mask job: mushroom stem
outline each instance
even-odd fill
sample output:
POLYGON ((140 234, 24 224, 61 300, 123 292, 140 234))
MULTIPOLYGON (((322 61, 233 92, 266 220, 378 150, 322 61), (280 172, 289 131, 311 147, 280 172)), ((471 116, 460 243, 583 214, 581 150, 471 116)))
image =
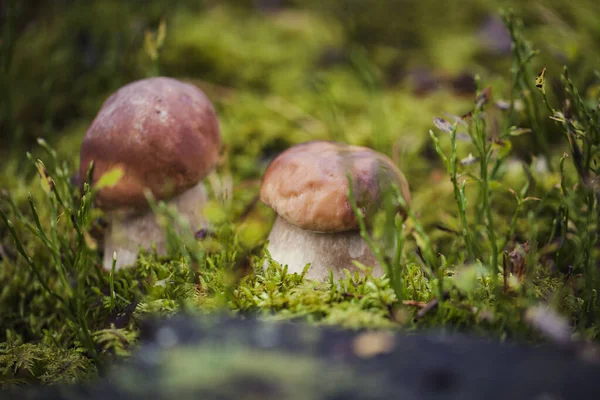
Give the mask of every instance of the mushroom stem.
MULTIPOLYGON (((135 263, 140 249, 151 250, 153 243, 158 255, 167 255, 166 236, 154 213, 150 208, 142 211, 132 210, 114 210, 106 213, 108 224, 104 239, 103 269, 110 271, 112 267, 113 252, 116 253, 117 259, 115 269, 117 270, 135 263)), ((207 201, 207 195, 203 183, 201 182, 177 196, 165 201, 167 205, 176 209, 180 216, 186 219, 193 230, 199 230, 204 224, 204 220, 201 214, 202 208, 207 201)))
POLYGON ((301 273, 307 263, 311 264, 306 276, 310 279, 321 280, 327 279, 332 268, 334 279, 344 278, 344 269, 354 272, 358 268, 351 262, 355 260, 369 267, 373 266, 372 275, 377 276, 382 275, 382 270, 372 252, 357 230, 335 233, 323 233, 303 230, 278 216, 268 237, 269 242, 268 247, 271 257, 282 265, 287 265, 290 273, 301 273))

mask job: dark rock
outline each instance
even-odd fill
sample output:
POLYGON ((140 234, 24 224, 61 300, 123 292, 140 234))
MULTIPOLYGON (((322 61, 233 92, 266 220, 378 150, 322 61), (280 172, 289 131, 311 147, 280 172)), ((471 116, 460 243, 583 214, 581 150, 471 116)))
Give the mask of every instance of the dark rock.
POLYGON ((597 399, 600 391, 596 380, 600 373, 600 362, 584 359, 575 352, 561 350, 548 346, 533 347, 518 343, 502 344, 480 338, 432 333, 417 335, 351 331, 311 326, 299 323, 281 323, 225 318, 197 319, 179 316, 167 321, 147 321, 142 334, 142 347, 125 365, 116 366, 98 383, 86 386, 41 388, 14 393, 16 399, 129 399, 295 399, 487 399, 597 399))

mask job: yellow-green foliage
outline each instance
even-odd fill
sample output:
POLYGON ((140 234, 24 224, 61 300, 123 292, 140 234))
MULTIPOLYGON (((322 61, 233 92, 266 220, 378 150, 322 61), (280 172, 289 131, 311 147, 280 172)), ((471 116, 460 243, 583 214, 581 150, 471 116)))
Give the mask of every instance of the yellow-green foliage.
POLYGON ((95 1, 85 7, 78 3, 56 13, 43 7, 34 23, 22 26, 14 46, 9 74, 12 90, 2 99, 12 104, 14 130, 1 138, 12 146, 0 149, 0 210, 4 215, 0 228, 0 386, 40 381, 46 383, 81 381, 95 374, 96 368, 135 349, 140 319, 153 314, 170 315, 182 310, 205 313, 218 311, 274 319, 298 319, 350 328, 443 329, 462 330, 502 338, 543 339, 524 322, 523 312, 537 303, 547 304, 568 319, 576 336, 597 340, 598 297, 597 244, 598 205, 595 199, 600 122, 597 108, 600 83, 591 72, 600 65, 600 28, 593 16, 596 1, 499 2, 514 5, 527 24, 515 26, 514 55, 493 53, 476 34, 481 15, 497 15, 496 1, 471 0, 459 7, 421 0, 399 12, 394 1, 372 8, 347 0, 326 5, 309 1, 299 7, 263 13, 242 2, 151 2, 142 10, 129 3, 95 1), (100 211, 92 208, 90 187, 81 194, 68 180, 77 168, 79 145, 84 132, 105 98, 120 85, 158 72, 194 83, 204 90, 218 109, 224 145, 222 163, 206 180, 211 199, 204 212, 212 227, 198 236, 173 234, 179 219, 161 204, 153 204, 169 233, 170 255, 158 258, 152 251, 141 254, 134 268, 111 275, 99 269, 97 252, 100 211), (377 216, 372 243, 391 272, 382 278, 349 276, 339 282, 314 283, 288 272, 263 249, 274 216, 271 210, 256 201, 261 175, 273 155, 289 146, 312 139, 331 139, 372 147, 390 156, 406 174, 412 190, 412 207, 404 224, 387 211, 377 216), (451 80, 464 70, 478 73, 478 93, 492 85, 494 96, 487 102, 452 89, 451 80), (145 30, 155 31, 164 16, 167 35, 154 60, 144 51, 145 30), (442 84, 433 92, 418 96, 412 70, 418 66, 442 84), (521 260, 526 267, 522 279, 507 270, 521 260), (470 123, 455 123, 454 116, 475 111, 470 123), (513 112, 499 108, 495 101, 516 100, 513 112), (547 65, 545 79, 538 89, 534 78, 547 65), (32 144, 37 137, 45 137, 53 146, 32 144), (564 97, 571 99, 571 109, 563 110, 564 97), (519 253, 528 240, 532 246, 528 253, 519 253), (533 48, 541 50, 535 58, 527 59, 533 48), (561 72, 562 64, 569 64, 570 75, 561 72))

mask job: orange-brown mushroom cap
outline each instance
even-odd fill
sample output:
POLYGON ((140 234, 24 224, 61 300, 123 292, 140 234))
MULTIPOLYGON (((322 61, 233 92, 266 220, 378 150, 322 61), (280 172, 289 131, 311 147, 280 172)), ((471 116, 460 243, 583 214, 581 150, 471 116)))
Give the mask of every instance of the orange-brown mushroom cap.
POLYGON ((100 208, 109 209, 146 206, 144 191, 148 188, 156 199, 167 199, 182 193, 196 184, 207 175, 216 163, 221 142, 217 115, 210 101, 201 90, 194 86, 171 78, 157 77, 133 82, 121 88, 107 99, 86 133, 81 146, 79 177, 81 182, 85 181, 90 162, 94 162, 92 183, 96 182, 101 176, 116 167, 122 167, 124 175, 114 186, 102 188, 97 194, 96 203, 100 208))
POLYGON ((353 181, 353 192, 358 206, 368 218, 379 208, 384 191, 390 189, 392 185, 397 185, 406 203, 410 205, 410 194, 408 184, 403 174, 387 156, 368 148, 327 141, 313 141, 294 146, 277 156, 268 167, 262 181, 260 193, 261 201, 274 209, 279 216, 302 229, 319 232, 339 232, 357 229, 358 223, 353 211, 347 194, 349 186, 348 173, 353 181))

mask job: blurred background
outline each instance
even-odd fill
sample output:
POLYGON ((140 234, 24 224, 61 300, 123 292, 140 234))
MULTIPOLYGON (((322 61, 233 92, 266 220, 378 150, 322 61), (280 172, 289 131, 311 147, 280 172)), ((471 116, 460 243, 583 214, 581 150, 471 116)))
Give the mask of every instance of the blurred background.
MULTIPOLYGON (((434 116, 461 115, 471 110, 477 87, 493 86, 494 101, 510 100, 514 70, 510 36, 503 23, 500 11, 512 9, 523 20, 525 36, 539 53, 532 62, 534 72, 547 65, 547 85, 551 101, 559 102, 552 93, 560 93, 562 66, 569 65, 571 77, 584 96, 591 98, 599 91, 594 69, 600 65, 600 3, 596 0, 494 1, 488 0, 440 1, 430 0, 392 0, 380 1, 340 0, 325 2, 309 0, 142 0, 122 1, 100 0, 1 0, 0 79, 0 187, 8 189, 17 202, 26 200, 35 172, 24 153, 43 154, 35 139, 44 137, 73 171, 78 166, 79 148, 85 131, 107 97, 127 82, 155 75, 170 76, 195 84, 205 91, 218 110, 223 139, 223 161, 219 170, 230 175, 239 200, 232 204, 239 215, 257 191, 262 172, 273 156, 291 145, 313 139, 333 139, 371 147, 393 158, 409 179, 417 213, 425 209, 423 223, 429 227, 443 222, 455 225, 444 208, 428 206, 445 202, 452 209, 452 185, 444 176, 443 165, 428 134, 434 116)), ((546 152, 532 134, 511 138, 509 151, 514 159, 530 163, 533 157, 546 152)), ((546 114, 537 117, 553 155, 554 166, 567 146, 559 128, 546 114)), ((507 163, 502 173, 507 187, 520 187, 525 180, 517 163, 507 163)), ((515 202, 506 191, 497 209, 506 214, 499 229, 508 223, 515 202)), ((530 191, 531 195, 542 197, 559 179, 555 176, 530 191)), ((510 121, 528 127, 527 115, 518 113, 510 121)), ((459 142, 459 158, 467 157, 473 148, 459 142)), ((258 244, 269 226, 264 225, 265 232, 254 233, 258 244)), ((448 141, 441 142, 448 151, 448 141)))
POLYGON ((0 99, 1 163, 5 168, 11 155, 21 158, 39 136, 45 138, 68 158, 75 157, 84 132, 105 99, 115 90, 130 81, 158 74, 187 80, 203 88, 218 108, 231 167, 243 177, 255 176, 261 166, 255 162, 294 143, 317 138, 333 138, 371 146, 388 153, 392 150, 406 154, 399 165, 410 170, 428 168, 422 160, 431 152, 427 133, 433 116, 442 112, 461 113, 467 111, 474 95, 476 73, 486 85, 493 84, 497 99, 510 93, 510 38, 499 16, 500 8, 512 7, 525 23, 527 34, 542 54, 536 61, 540 68, 547 63, 551 82, 557 83, 563 64, 569 64, 575 83, 585 88, 594 80, 592 67, 600 65, 600 4, 594 0, 499 1, 479 0, 452 1, 414 0, 359 1, 265 0, 176 1, 150 0, 115 1, 105 0, 1 0, 0 5, 1 26, 0 53, 0 99), (164 20, 164 43, 154 56, 146 43, 148 34, 154 39, 164 20))

